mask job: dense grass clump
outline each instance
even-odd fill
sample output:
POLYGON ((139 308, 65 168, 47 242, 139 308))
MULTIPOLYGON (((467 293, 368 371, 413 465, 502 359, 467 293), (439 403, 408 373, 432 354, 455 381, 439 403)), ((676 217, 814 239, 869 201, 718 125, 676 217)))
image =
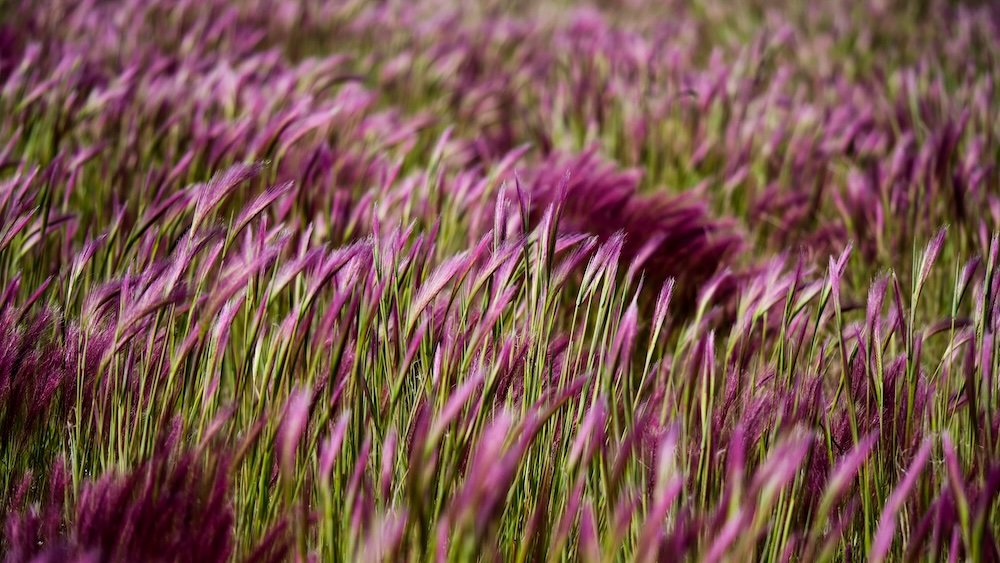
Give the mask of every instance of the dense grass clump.
POLYGON ((591 3, 421 0, 0 0, 0 551, 5 561, 679 561, 1000 561, 1000 273, 1000 9, 996 4, 952 1, 612 0, 591 3))

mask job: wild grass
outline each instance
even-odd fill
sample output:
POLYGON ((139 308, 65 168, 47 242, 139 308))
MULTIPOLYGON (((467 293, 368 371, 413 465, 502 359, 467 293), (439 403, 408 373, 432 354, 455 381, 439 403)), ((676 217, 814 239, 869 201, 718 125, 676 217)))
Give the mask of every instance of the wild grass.
POLYGON ((1000 126, 997 91, 1000 15, 995 6, 940 2, 675 2, 519 3, 128 0, 36 3, 0 0, 0 514, 5 517, 0 549, 8 561, 273 560, 733 561, 1000 560, 995 502, 1000 488, 999 348, 1000 126))

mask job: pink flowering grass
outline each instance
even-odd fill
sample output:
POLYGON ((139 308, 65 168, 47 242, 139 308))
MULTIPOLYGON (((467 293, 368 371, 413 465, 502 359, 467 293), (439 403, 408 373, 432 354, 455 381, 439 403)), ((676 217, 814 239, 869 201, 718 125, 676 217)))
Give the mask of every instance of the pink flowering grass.
POLYGON ((1000 561, 1000 342, 1000 118, 1000 9, 984 2, 633 0, 594 2, 224 0, 0 0, 0 556, 5 561, 854 561, 941 560, 1000 561))

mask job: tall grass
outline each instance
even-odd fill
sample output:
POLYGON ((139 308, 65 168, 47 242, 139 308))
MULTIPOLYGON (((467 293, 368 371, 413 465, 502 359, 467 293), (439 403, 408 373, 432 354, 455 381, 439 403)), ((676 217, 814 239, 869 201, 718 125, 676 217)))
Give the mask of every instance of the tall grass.
POLYGON ((731 561, 1000 560, 995 500, 1000 489, 1000 346, 993 337, 1000 322, 1000 120, 997 115, 1000 13, 995 6, 943 2, 650 2, 546 3, 265 0, 0 1, 0 513, 5 517, 0 547, 7 561, 276 560, 731 561))

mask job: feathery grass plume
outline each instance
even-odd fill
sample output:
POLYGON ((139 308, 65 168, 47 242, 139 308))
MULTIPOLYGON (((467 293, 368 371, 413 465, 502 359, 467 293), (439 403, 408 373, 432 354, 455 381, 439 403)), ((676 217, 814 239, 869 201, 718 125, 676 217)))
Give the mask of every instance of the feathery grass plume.
POLYGON ((879 522, 878 529, 869 557, 870 561, 880 561, 884 560, 893 542, 898 519, 898 514, 909 496, 930 456, 932 445, 931 439, 926 438, 914 456, 902 480, 893 491, 885 505, 879 522))
POLYGON ((536 169, 531 186, 531 200, 536 209, 559 200, 559 193, 565 193, 562 223, 568 228, 607 237, 619 231, 625 234, 624 254, 633 264, 646 265, 645 272, 663 279, 669 276, 694 282, 703 280, 722 266, 741 247, 742 242, 730 223, 711 218, 702 202, 691 196, 656 197, 637 194, 640 172, 635 170, 619 171, 602 161, 592 149, 572 158, 551 158, 536 169), (568 182, 556 181, 555 176, 557 169, 571 172, 568 182))
POLYGON ((162 454, 125 475, 108 475, 82 485, 75 509, 69 509, 63 504, 75 495, 65 489, 70 485, 60 462, 50 475, 50 489, 44 505, 31 507, 24 514, 9 514, 6 535, 9 560, 126 560, 158 558, 167 553, 179 559, 198 558, 210 561, 226 561, 233 552, 232 526, 233 514, 228 499, 228 482, 225 464, 213 469, 201 466, 190 454, 182 454, 174 459, 162 454), (70 520, 62 520, 68 513, 70 520))
POLYGON ((281 470, 290 476, 294 473, 295 458, 299 443, 308 421, 309 409, 312 398, 309 390, 303 389, 297 389, 290 395, 276 440, 279 452, 279 459, 281 470))

